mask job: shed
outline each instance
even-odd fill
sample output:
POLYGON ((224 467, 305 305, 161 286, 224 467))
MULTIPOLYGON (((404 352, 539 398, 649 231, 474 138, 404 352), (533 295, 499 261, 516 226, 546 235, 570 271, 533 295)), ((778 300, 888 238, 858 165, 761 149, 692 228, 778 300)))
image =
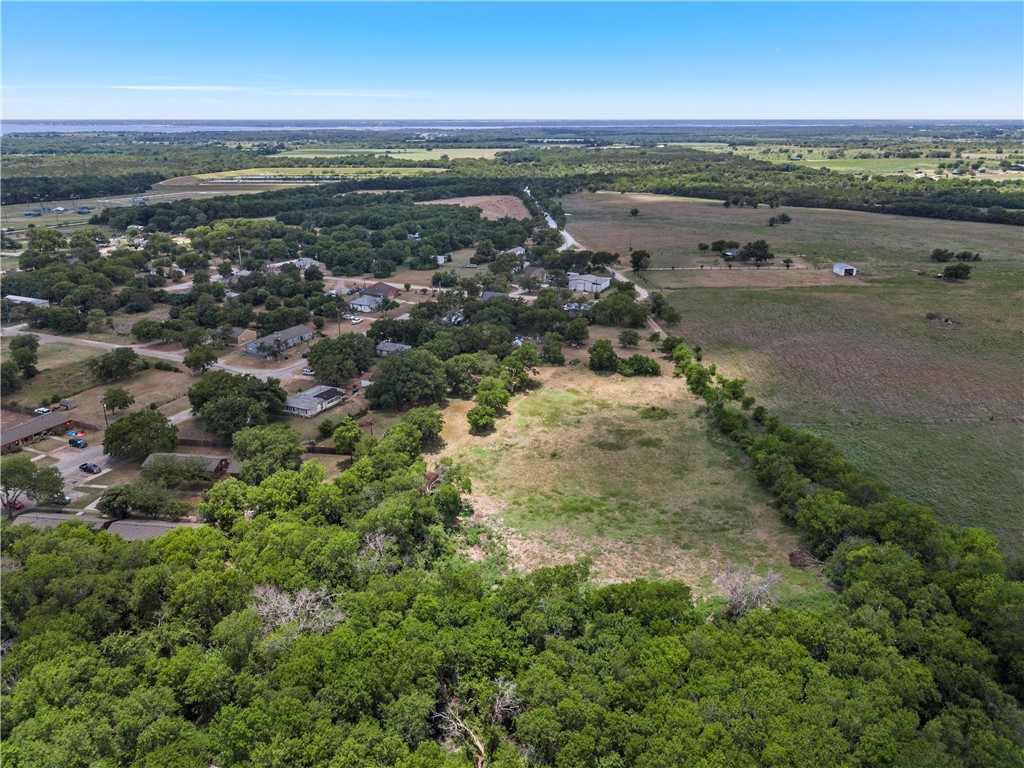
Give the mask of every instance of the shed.
POLYGON ((833 265, 833 272, 838 275, 843 276, 856 276, 858 272, 857 268, 845 263, 837 263, 833 265))

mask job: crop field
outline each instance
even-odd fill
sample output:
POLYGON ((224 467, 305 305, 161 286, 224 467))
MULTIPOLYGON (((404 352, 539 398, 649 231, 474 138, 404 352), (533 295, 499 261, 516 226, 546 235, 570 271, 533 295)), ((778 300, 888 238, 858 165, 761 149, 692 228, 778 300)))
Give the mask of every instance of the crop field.
POLYGON ((307 148, 285 151, 274 156, 287 157, 305 157, 309 158, 380 155, 386 155, 412 161, 439 160, 442 155, 447 155, 449 159, 492 159, 500 152, 514 151, 514 148, 439 148, 428 149, 420 147, 414 148, 379 148, 323 147, 321 148, 307 148))
POLYGON ((197 174, 194 178, 202 180, 215 180, 261 177, 270 178, 307 177, 324 177, 328 179, 343 178, 367 178, 412 176, 443 172, 443 168, 401 167, 378 168, 374 167, 345 167, 331 168, 309 167, 282 167, 280 168, 251 168, 203 174, 197 174))
MULTIPOLYGON (((774 244, 777 234, 800 239, 809 252, 842 254, 844 239, 859 245, 852 263, 867 266, 868 279, 816 285, 800 281, 805 272, 777 270, 755 275, 763 284, 742 283, 735 270, 653 272, 654 281, 678 280, 667 294, 682 315, 682 334, 703 346, 707 360, 717 363, 728 375, 746 378, 753 395, 787 421, 832 439, 852 459, 910 499, 933 507, 945 522, 986 527, 998 535, 1008 552, 1024 554, 1024 440, 1020 439, 1024 413, 1020 387, 1024 346, 1022 234, 1018 228, 843 212, 794 209, 792 223, 764 237, 774 244), (967 248, 981 252, 985 261, 974 264, 971 280, 952 284, 916 274, 918 268, 932 274, 937 266, 924 260, 933 247, 967 248), (737 284, 699 283, 710 276, 737 284)), ((673 238, 685 243, 712 236, 743 241, 753 237, 754 216, 767 217, 768 210, 734 210, 692 201, 659 202, 649 195, 613 203, 619 195, 586 195, 566 199, 574 233, 591 248, 613 248, 632 232, 634 248, 650 247, 656 260, 686 259, 686 246, 671 250, 673 238), (733 213, 741 213, 734 227, 724 228, 733 213), (641 208, 638 218, 627 215, 631 204, 641 208), (642 232, 646 215, 651 231, 642 232)))
POLYGON ((669 377, 645 381, 597 375, 583 368, 543 369, 541 388, 513 400, 510 415, 498 422, 495 432, 484 436, 469 435, 465 415, 472 403, 454 400, 445 413, 445 452, 468 470, 474 485, 475 521, 497 530, 508 547, 513 566, 529 569, 571 562, 582 556, 592 557, 594 577, 605 582, 647 577, 684 579, 700 595, 715 594, 714 575, 731 562, 753 563, 762 568, 773 567, 784 574, 784 592, 794 600, 821 599, 825 588, 813 574, 789 568, 787 555, 799 545, 795 533, 784 525, 743 463, 712 440, 694 411, 697 405, 680 380, 669 377))

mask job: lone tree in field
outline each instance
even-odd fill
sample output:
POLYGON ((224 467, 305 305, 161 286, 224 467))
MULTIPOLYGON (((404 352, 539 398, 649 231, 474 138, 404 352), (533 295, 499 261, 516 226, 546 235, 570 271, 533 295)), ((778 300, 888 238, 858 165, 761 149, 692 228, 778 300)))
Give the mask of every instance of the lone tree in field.
POLYGON ((968 265, 964 263, 958 263, 944 267, 942 274, 942 278, 946 280, 966 280, 970 278, 972 268, 968 265))
POLYGON ((145 364, 132 348, 124 347, 85 361, 95 378, 102 382, 110 382, 122 380, 129 378, 145 364))
POLYGON ((619 335, 619 343, 622 348, 635 348, 639 345, 640 337, 638 331, 631 329, 625 329, 619 335))
POLYGON ((596 372, 605 371, 616 372, 618 365, 618 358, 610 340, 602 339, 595 342, 589 349, 590 356, 589 367, 596 372))
POLYGON ((630 216, 635 217, 639 215, 639 209, 635 207, 630 210, 630 216))
POLYGON ((739 256, 742 261, 751 261, 757 263, 761 263, 773 260, 774 256, 768 243, 764 240, 756 240, 758 241, 748 242, 740 251, 739 256))
POLYGON ((125 410, 135 403, 135 397, 122 387, 114 386, 106 389, 101 399, 101 404, 104 409, 110 411, 125 410))
POLYGON ((635 274, 639 275, 647 271, 651 262, 651 255, 645 250, 637 250, 632 253, 630 257, 632 270, 635 274))
POLYGON ((38 360, 39 336, 34 334, 20 334, 9 340, 9 352, 11 359, 17 367, 22 377, 28 379, 35 377, 38 372, 37 366, 38 360))
POLYGON ((0 499, 3 503, 4 513, 9 516, 13 515, 14 508, 23 494, 34 500, 41 501, 63 491, 63 479, 57 467, 39 467, 26 456, 9 456, 0 461, 0 499))
POLYGON ((479 433, 484 432, 494 427, 496 414, 493 408, 485 405, 479 405, 471 409, 467 414, 467 419, 471 427, 472 431, 479 433))

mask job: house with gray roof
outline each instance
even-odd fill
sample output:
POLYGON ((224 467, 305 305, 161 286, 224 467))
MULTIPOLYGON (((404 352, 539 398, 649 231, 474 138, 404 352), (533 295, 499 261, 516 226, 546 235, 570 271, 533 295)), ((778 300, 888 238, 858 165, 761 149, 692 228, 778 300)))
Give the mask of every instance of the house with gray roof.
POLYGON ((369 295, 364 295, 350 302, 349 307, 356 311, 367 313, 375 311, 379 309, 383 303, 383 299, 377 296, 369 295))
POLYGON ((329 385, 319 385, 288 397, 284 405, 285 412, 306 418, 310 418, 346 400, 346 396, 342 390, 329 385))
POLYGON ((246 354, 267 358, 272 350, 284 351, 314 337, 315 330, 306 325, 302 324, 274 333, 246 343, 246 354))
POLYGON ((409 345, 387 341, 384 341, 376 344, 375 351, 378 357, 386 357, 389 355, 404 352, 412 349, 413 348, 409 345))

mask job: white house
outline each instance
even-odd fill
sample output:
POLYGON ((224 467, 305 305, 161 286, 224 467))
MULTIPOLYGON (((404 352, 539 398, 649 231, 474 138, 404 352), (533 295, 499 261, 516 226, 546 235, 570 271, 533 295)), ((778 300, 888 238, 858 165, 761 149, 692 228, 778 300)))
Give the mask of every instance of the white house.
POLYGON ((858 272, 857 268, 845 263, 836 263, 833 267, 833 272, 838 275, 843 276, 856 276, 858 272))
POLYGON ((571 273, 567 273, 568 279, 568 287, 575 292, 583 292, 597 294, 610 287, 612 279, 611 277, 600 277, 588 274, 582 275, 571 273))
POLYGON ((368 295, 364 295, 350 302, 349 307, 356 311, 367 313, 372 312, 380 308, 381 304, 383 303, 383 299, 377 296, 368 295))
POLYGON ((346 398, 344 392, 338 388, 327 385, 319 385, 288 397, 284 405, 284 411, 296 415, 306 418, 310 418, 323 411, 343 402, 346 398))

